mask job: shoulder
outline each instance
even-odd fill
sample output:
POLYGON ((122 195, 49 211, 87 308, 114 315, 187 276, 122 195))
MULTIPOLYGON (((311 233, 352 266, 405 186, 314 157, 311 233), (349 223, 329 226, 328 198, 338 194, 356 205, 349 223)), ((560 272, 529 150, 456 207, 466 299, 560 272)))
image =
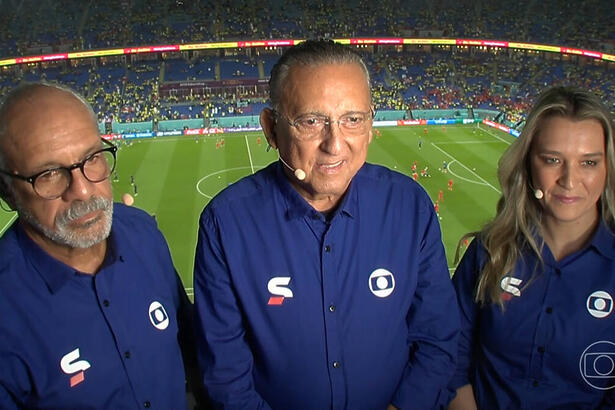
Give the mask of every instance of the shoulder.
POLYGON ((384 196, 387 200, 419 202, 423 205, 429 205, 431 208, 431 201, 427 193, 422 186, 411 178, 398 172, 382 166, 373 164, 365 163, 355 177, 359 189, 367 188, 366 190, 368 195, 374 194, 384 196))
POLYGON ((209 203, 213 206, 224 206, 234 202, 249 200, 249 199, 262 194, 271 184, 275 182, 275 163, 272 163, 265 168, 253 174, 243 178, 236 182, 230 185, 213 198, 209 203))
POLYGON ((227 187, 215 196, 207 205, 203 211, 201 218, 207 215, 231 212, 240 212, 252 208, 257 204, 260 206, 269 201, 273 200, 272 190, 276 183, 276 163, 273 163, 265 168, 253 174, 243 178, 227 187))
POLYGON ((113 219, 112 226, 112 232, 118 233, 124 237, 132 237, 137 236, 142 237, 145 235, 159 235, 159 231, 157 227, 157 223, 153 217, 143 210, 135 207, 131 207, 120 203, 114 203, 113 219))
POLYGON ((599 225, 592 239, 591 244, 603 255, 608 258, 613 258, 613 255, 615 255, 615 229, 611 227, 603 220, 599 225))
POLYGON ((0 278, 8 274, 13 271, 12 267, 16 264, 22 254, 19 243, 17 239, 16 231, 18 222, 15 222, 12 227, 8 229, 0 239, 0 255, 3 255, 0 259, 0 278))
POLYGON ((364 183, 368 183, 370 181, 386 188, 398 188, 416 190, 422 190, 421 186, 411 178, 399 172, 395 171, 383 166, 369 163, 365 163, 361 169, 360 169, 355 178, 356 178, 364 183))
MULTIPOLYGON (((469 242, 466 250, 459 264, 455 270, 453 277, 453 282, 455 283, 463 281, 473 283, 477 281, 480 271, 481 271, 486 259, 486 251, 482 242, 478 236, 473 238, 469 238, 469 242)), ((464 246, 462 243, 460 246, 464 246)))
POLYGON ((123 225, 127 225, 134 228, 138 227, 142 225, 149 226, 156 226, 155 221, 151 215, 139 208, 131 206, 127 206, 121 203, 114 203, 113 221, 115 225, 116 222, 123 225))
POLYGON ((155 219, 145 211, 138 208, 126 206, 116 202, 114 209, 112 231, 109 240, 110 245, 125 263, 121 265, 129 269, 138 270, 139 275, 163 275, 159 277, 173 277, 167 275, 175 271, 166 239, 158 227, 155 219), (138 265, 138 269, 133 268, 138 265))

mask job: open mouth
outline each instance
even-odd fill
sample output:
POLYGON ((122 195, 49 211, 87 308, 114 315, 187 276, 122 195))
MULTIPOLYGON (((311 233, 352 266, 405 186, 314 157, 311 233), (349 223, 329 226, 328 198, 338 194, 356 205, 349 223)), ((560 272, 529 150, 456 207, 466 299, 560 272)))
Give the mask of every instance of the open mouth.
POLYGON ((328 173, 333 173, 337 171, 342 168, 342 167, 345 162, 344 160, 341 160, 333 163, 323 164, 319 164, 317 165, 319 169, 323 172, 328 173))

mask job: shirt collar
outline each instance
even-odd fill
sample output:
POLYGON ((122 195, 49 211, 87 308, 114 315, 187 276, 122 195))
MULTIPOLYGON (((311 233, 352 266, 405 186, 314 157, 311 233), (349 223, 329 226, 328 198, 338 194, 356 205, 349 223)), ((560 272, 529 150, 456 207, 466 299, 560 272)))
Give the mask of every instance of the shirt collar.
MULTIPOLYGON (((275 170, 275 178, 280 192, 286 203, 286 214, 289 219, 299 218, 312 215, 316 212, 312 206, 299 194, 291 184, 286 175, 279 160, 275 170)), ((336 215, 342 213, 352 218, 358 213, 358 189, 356 181, 357 177, 361 174, 365 166, 365 164, 351 181, 339 207, 336 211, 336 215)))
POLYGON ((601 220, 589 243, 588 243, 581 249, 567 256, 558 262, 556 262, 549 248, 545 245, 542 252, 543 258, 546 264, 551 265, 566 264, 578 257, 588 249, 594 249, 603 256, 611 260, 615 259, 615 234, 611 232, 603 220, 601 220))
POLYGON ((602 219, 597 230, 594 235, 589 245, 594 248, 601 254, 605 257, 611 259, 615 259, 615 236, 613 232, 608 228, 605 222, 602 219))
POLYGON ((56 293, 67 281, 71 279, 76 272, 74 269, 52 257, 30 238, 24 230, 18 220, 16 226, 16 235, 19 245, 23 252, 25 260, 36 270, 45 282, 48 288, 51 293, 56 293))
MULTIPOLYGON (((82 273, 54 258, 46 252, 28 236, 18 220, 15 224, 16 235, 19 245, 23 252, 25 260, 36 270, 45 282, 50 292, 55 293, 61 289, 76 274, 82 273)), ((123 256, 119 254, 116 250, 121 249, 116 242, 112 226, 112 231, 108 241, 107 252, 101 270, 106 266, 110 265, 118 258, 123 261, 123 256)))

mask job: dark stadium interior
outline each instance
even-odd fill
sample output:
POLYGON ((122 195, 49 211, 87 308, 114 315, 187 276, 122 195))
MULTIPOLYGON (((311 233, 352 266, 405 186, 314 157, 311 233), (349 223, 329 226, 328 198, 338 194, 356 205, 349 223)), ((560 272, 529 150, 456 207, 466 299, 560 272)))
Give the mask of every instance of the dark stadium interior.
MULTIPOLYGON (((608 1, 571 2, 562 0, 509 2, 428 0, 371 2, 367 1, 302 1, 291 4, 281 1, 268 1, 250 4, 238 1, 165 1, 117 0, 108 2, 0 0, 0 58, 146 45, 319 37, 343 38, 362 37, 458 38, 515 41, 564 46, 613 53, 615 48, 614 10, 608 1)), ((207 124, 215 125, 220 117, 257 115, 266 103, 266 78, 282 50, 274 47, 252 47, 125 55, 5 66, 0 71, 0 96, 22 81, 48 80, 68 84, 85 94, 103 120, 125 123, 174 119, 205 118, 207 124), (193 83, 189 88, 173 87, 182 82, 193 83)), ((510 127, 519 128, 536 95, 547 86, 559 84, 577 85, 594 92, 614 107, 615 101, 614 62, 565 54, 491 47, 384 45, 360 47, 372 73, 376 110, 402 110, 412 119, 412 110, 484 108, 500 112, 496 120, 510 127)))

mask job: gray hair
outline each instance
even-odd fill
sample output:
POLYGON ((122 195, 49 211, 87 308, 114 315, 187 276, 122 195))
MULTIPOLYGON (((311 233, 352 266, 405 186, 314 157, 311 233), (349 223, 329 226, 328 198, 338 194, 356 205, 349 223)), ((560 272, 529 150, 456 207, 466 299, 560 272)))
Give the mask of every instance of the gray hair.
POLYGON ((322 64, 358 64, 364 72, 366 79, 371 101, 371 96, 370 77, 369 72, 361 56, 355 51, 349 47, 335 42, 333 40, 319 39, 311 39, 300 43, 286 50, 277 62, 272 69, 269 83, 270 101, 271 105, 275 110, 279 110, 280 98, 284 83, 291 68, 295 65, 303 65, 310 66, 322 64))
MULTIPOLYGON (((7 137, 8 131, 8 126, 11 119, 10 112, 13 107, 20 102, 27 99, 32 98, 39 92, 43 90, 55 90, 69 94, 82 103, 90 115, 94 124, 98 125, 98 118, 88 101, 79 93, 64 85, 56 83, 42 82, 36 82, 32 83, 23 83, 12 90, 0 101, 0 141, 7 137)), ((5 169, 6 165, 5 153, 3 151, 3 144, 0 143, 0 169, 5 169)), ((5 186, 10 190, 11 184, 9 176, 0 174, 5 186)))

